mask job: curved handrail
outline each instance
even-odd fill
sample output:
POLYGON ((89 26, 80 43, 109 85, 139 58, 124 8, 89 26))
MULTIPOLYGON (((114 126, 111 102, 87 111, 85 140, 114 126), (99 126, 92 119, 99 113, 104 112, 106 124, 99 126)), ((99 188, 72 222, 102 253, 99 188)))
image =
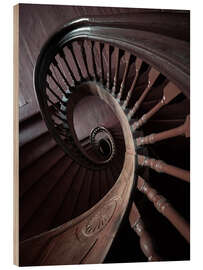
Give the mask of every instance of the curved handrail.
POLYGON ((109 249, 118 229, 128 205, 130 196, 133 188, 134 182, 135 154, 133 139, 128 120, 121 108, 113 97, 105 91, 101 91, 98 87, 98 95, 110 105, 112 109, 119 119, 121 124, 125 139, 126 149, 124 165, 119 177, 115 184, 103 198, 99 202, 86 212, 70 221, 48 231, 42 233, 29 239, 25 240, 20 243, 20 265, 32 265, 67 264, 90 263, 97 263, 103 261, 109 249), (100 248, 96 248, 98 244, 100 248), (64 252, 66 252, 66 256, 64 256, 64 252))

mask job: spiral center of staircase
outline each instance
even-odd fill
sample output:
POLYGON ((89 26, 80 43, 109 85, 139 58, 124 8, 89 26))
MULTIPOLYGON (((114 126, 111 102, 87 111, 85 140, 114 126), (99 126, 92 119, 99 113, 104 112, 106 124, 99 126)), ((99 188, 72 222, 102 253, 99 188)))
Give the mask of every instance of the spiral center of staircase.
POLYGON ((115 153, 115 143, 113 138, 111 134, 106 128, 102 127, 97 127, 93 129, 90 134, 90 139, 91 143, 97 152, 102 155, 105 160, 106 161, 110 161, 113 157, 115 153))
POLYGON ((105 157, 109 157, 110 156, 112 152, 112 148, 109 140, 107 139, 101 139, 99 142, 99 150, 105 157))

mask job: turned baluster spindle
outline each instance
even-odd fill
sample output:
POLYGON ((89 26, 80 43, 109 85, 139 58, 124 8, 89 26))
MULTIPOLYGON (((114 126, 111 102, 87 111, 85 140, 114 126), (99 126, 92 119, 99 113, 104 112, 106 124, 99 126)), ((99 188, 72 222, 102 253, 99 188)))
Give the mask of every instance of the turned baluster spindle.
POLYGON ((142 116, 139 120, 134 122, 131 126, 133 131, 137 130, 139 128, 145 124, 154 114, 164 106, 164 99, 162 99, 161 102, 160 102, 153 107, 150 111, 142 116))
POLYGON ((125 62, 125 68, 123 76, 123 79, 121 83, 119 92, 117 98, 119 102, 121 98, 124 90, 127 76, 129 71, 130 65, 134 62, 135 58, 136 57, 133 57, 130 53, 126 53, 125 62))
POLYGON ((72 43, 68 43, 67 46, 70 51, 76 67, 80 78, 80 81, 83 81, 84 79, 84 78, 82 74, 81 69, 78 63, 74 50, 73 45, 72 43))
POLYGON ((113 86, 112 90, 112 94, 114 97, 116 92, 118 80, 119 75, 119 71, 121 58, 123 56, 124 52, 124 51, 119 49, 119 48, 114 49, 116 50, 116 63, 115 72, 113 86))
POLYGON ((151 134, 147 136, 137 138, 136 141, 137 146, 145 145, 148 144, 152 144, 166 139, 171 138, 182 135, 185 135, 185 137, 189 137, 190 135, 190 117, 189 114, 186 118, 185 123, 182 125, 173 129, 172 129, 155 134, 151 134))
POLYGON ((69 135, 68 136, 66 132, 63 132, 59 130, 56 131, 58 131, 60 135, 64 137, 64 140, 68 140, 70 144, 71 138, 69 135))
POLYGON ((53 113, 55 116, 56 117, 60 120, 66 124, 68 124, 67 120, 66 120, 64 115, 64 119, 62 116, 58 115, 58 109, 57 111, 53 111, 53 113))
POLYGON ((66 131, 63 129, 62 129, 60 125, 55 124, 55 128, 59 134, 65 137, 66 137, 66 131))
POLYGON ((57 103, 55 103, 50 99, 48 95, 46 95, 46 100, 47 98, 48 102, 50 102, 55 109, 60 112, 65 116, 66 114, 65 110, 64 112, 59 106, 61 105, 57 106, 57 103))
POLYGON ((60 124, 55 124, 55 129, 59 130, 57 131, 59 132, 63 135, 67 137, 67 138, 71 138, 72 136, 72 135, 70 131, 66 126, 66 129, 62 123, 62 125, 60 124))
POLYGON ((135 75, 129 91, 128 92, 127 96, 122 106, 124 110, 128 105, 129 101, 132 95, 133 91, 135 87, 135 85, 137 81, 139 74, 139 72, 143 62, 142 61, 141 59, 137 58, 136 59, 135 66, 136 64, 135 71, 135 75))
POLYGON ((60 57, 63 59, 65 64, 67 68, 69 73, 70 73, 72 80, 74 83, 75 85, 77 81, 75 76, 74 73, 73 73, 71 68, 66 58, 66 56, 63 50, 60 50, 59 53, 60 57))
POLYGON ((168 104, 171 101, 178 95, 182 92, 173 84, 174 83, 169 82, 166 87, 165 86, 163 93, 164 91, 163 96, 160 102, 155 105, 150 111, 142 116, 139 120, 134 122, 131 126, 133 131, 137 130, 139 128, 144 124, 157 112, 164 106, 168 104))
POLYGON ((52 93, 53 97, 54 95, 55 97, 58 101, 64 105, 66 105, 66 104, 55 92, 55 90, 54 92, 47 81, 46 83, 46 88, 50 91, 48 92, 52 93))
POLYGON ((140 166, 144 166, 149 167, 157 172, 161 173, 165 173, 172 176, 176 177, 187 182, 190 182, 190 172, 180 168, 170 165, 169 165, 164 162, 160 160, 158 160, 141 155, 138 155, 138 163, 140 166))
POLYGON ((167 218, 180 233, 189 243, 190 239, 190 228, 188 223, 172 206, 165 197, 161 195, 146 182, 143 178, 139 176, 138 179, 137 186, 140 191, 147 196, 147 197, 154 205, 157 210, 167 218))
POLYGON ((62 78, 65 82, 68 87, 71 88, 71 86, 69 82, 67 80, 60 68, 58 63, 56 59, 53 60, 53 65, 55 66, 62 78))
POLYGON ((97 81, 99 80, 99 75, 98 77, 97 71, 95 59, 94 50, 94 45, 95 45, 94 41, 91 40, 89 44, 90 44, 91 53, 92 63, 93 68, 94 76, 97 81))
POLYGON ((106 43, 107 49, 107 85, 106 85, 109 90, 111 87, 111 58, 113 51, 113 47, 111 45, 107 44, 106 43))
POLYGON ((48 75, 52 80, 52 82, 53 80, 55 84, 66 97, 66 93, 59 83, 55 78, 53 75, 51 70, 49 69, 47 73, 48 75))
POLYGON ((82 40, 77 42, 81 45, 80 46, 83 58, 84 63, 86 70, 88 78, 91 79, 91 77, 88 64, 86 52, 85 47, 85 40, 82 40))
POLYGON ((104 85, 104 73, 103 58, 103 52, 104 44, 103 43, 99 43, 99 56, 100 62, 101 76, 100 80, 104 85))
POLYGON ((161 259, 157 253, 156 251, 156 247, 152 238, 150 234, 146 229, 142 219, 141 220, 140 214, 137 208, 133 202, 129 217, 130 224, 132 228, 140 238, 140 245, 141 249, 144 254, 148 259, 148 261, 161 261, 161 259))
POLYGON ((131 118, 136 112, 139 108, 141 104, 145 98, 155 82, 160 74, 158 71, 153 68, 152 67, 149 73, 148 85, 147 86, 142 94, 138 100, 128 114, 128 119, 132 119, 131 118))

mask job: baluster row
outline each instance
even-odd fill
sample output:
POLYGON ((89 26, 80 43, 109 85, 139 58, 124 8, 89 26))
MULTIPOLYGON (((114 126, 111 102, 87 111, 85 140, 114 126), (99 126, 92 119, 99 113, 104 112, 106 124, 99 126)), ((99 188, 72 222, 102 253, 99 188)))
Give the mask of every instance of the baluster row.
POLYGON ((154 133, 144 137, 140 137, 136 139, 136 143, 138 147, 139 146, 149 144, 153 144, 156 142, 158 142, 167 139, 182 135, 185 135, 185 137, 189 137, 190 135, 190 116, 188 115, 183 125, 180 126, 169 130, 158 133, 154 133))
POLYGON ((141 192, 146 195, 148 199, 152 202, 157 210, 167 218, 180 233, 189 243, 190 240, 190 228, 188 223, 172 206, 166 198, 158 193, 155 189, 151 187, 149 183, 146 182, 143 178, 139 176, 138 179, 137 186, 140 192, 141 192))
POLYGON ((134 131, 139 128, 144 124, 157 112, 164 106, 168 104, 171 101, 178 95, 182 92, 171 82, 169 82, 164 89, 163 94, 163 96, 160 102, 155 105, 150 111, 142 116, 139 120, 134 122, 131 126, 133 131, 134 131))
POLYGON ((164 162, 160 160, 158 160, 141 155, 137 155, 137 158, 139 166, 144 166, 149 167, 157 172, 161 173, 165 173, 172 176, 176 177, 187 182, 190 182, 190 172, 180 168, 170 165, 169 165, 164 162))
POLYGON ((135 113, 136 113, 140 106, 143 101, 151 89, 153 85, 158 78, 160 74, 161 73, 156 70, 157 69, 151 68, 148 77, 149 75, 148 80, 148 84, 147 86, 138 100, 134 105, 132 109, 129 111, 128 116, 129 121, 135 113))

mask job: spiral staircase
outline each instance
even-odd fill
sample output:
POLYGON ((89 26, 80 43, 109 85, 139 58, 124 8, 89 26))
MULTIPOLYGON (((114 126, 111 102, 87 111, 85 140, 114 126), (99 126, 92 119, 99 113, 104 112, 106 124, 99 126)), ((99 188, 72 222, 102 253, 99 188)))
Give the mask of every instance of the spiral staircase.
POLYGON ((159 24, 144 23, 140 26, 133 17, 110 18, 83 18, 70 22, 52 36, 43 47, 37 61, 34 74, 34 81, 36 93, 41 112, 20 123, 20 145, 19 210, 20 265, 43 265, 138 261, 185 260, 189 259, 189 191, 190 114, 189 89, 189 22, 187 14, 170 14, 177 19, 170 20, 170 25, 164 23, 165 17, 160 14, 156 17, 159 24))

